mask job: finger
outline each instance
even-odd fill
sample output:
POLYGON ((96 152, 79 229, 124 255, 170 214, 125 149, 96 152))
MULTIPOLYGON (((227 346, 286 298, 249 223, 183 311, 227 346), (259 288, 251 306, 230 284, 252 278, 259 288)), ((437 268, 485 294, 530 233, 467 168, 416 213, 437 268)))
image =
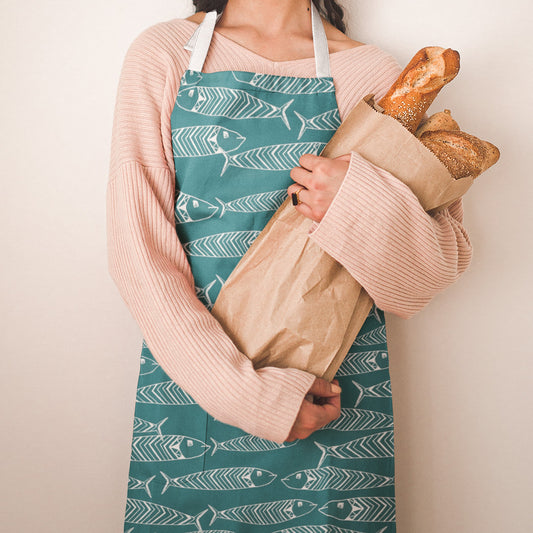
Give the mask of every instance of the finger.
POLYGON ((321 410, 319 414, 323 425, 339 417, 341 413, 341 402, 340 396, 327 398, 324 404, 318 406, 321 410))
POLYGON ((334 384, 322 378, 317 377, 311 386, 308 392, 317 396, 328 397, 332 396, 339 395, 341 391, 341 389, 338 384, 334 384))
POLYGON ((299 161, 300 166, 308 170, 312 171, 316 165, 326 158, 321 156, 316 155, 307 153, 300 156, 299 161))
POLYGON ((290 172, 290 178, 298 184, 306 187, 310 182, 310 178, 313 174, 309 171, 301 167, 293 167, 290 172))

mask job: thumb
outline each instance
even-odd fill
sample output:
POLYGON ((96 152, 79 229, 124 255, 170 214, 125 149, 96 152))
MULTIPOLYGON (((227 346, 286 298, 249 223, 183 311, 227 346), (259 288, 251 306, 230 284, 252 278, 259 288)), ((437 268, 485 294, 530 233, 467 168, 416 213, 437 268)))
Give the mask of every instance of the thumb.
POLYGON ((308 393, 321 397, 329 397, 339 395, 342 389, 336 384, 328 381, 322 378, 317 377, 312 385, 308 391, 308 393))

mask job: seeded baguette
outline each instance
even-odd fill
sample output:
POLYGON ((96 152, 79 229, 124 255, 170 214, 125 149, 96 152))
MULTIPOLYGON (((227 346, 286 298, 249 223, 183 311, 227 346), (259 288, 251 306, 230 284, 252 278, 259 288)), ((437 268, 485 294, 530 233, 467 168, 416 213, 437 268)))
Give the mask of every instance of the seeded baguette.
POLYGON ((480 139, 465 132, 459 131, 453 131, 437 130, 435 131, 426 131, 420 136, 420 140, 428 149, 434 153, 437 157, 447 168, 453 178, 458 179, 470 176, 474 178, 486 170, 497 162, 500 156, 498 148, 489 142, 480 139))
POLYGON ((460 64, 460 56, 456 50, 433 47, 426 47, 417 52, 384 97, 377 103, 386 114, 393 117, 414 134, 428 108, 444 85, 450 82, 459 72, 460 64))
POLYGON ((460 128, 457 122, 452 118, 450 110, 446 109, 444 111, 433 114, 418 127, 416 131, 416 137, 420 138, 421 135, 427 131, 445 130, 450 131, 460 131, 460 128))

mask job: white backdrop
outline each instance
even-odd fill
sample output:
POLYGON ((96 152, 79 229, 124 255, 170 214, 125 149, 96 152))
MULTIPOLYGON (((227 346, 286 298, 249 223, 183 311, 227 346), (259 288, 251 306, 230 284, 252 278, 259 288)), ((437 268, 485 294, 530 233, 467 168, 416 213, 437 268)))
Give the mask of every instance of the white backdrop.
MULTIPOLYGON (((119 74, 126 49, 137 34, 151 24, 193 13, 188 0, 55 2, 2 0, 0 25, 2 114, 0 144, 4 201, 0 214, 2 233, 2 420, 0 501, 3 531, 14 533, 119 533, 122 526, 141 334, 107 273, 105 233, 105 195, 113 108, 119 74)), ((532 461, 531 394, 533 365, 530 308, 532 297, 532 232, 530 166, 532 58, 530 32, 533 10, 529 1, 460 0, 432 3, 426 1, 345 0, 352 38, 381 46, 405 64, 419 48, 429 45, 450 46, 460 51, 462 68, 458 77, 441 93, 430 112, 450 108, 463 129, 494 142, 502 151, 501 161, 478 180, 465 199, 465 223, 474 246, 474 261, 463 277, 410 321, 387 315, 396 429, 398 533, 525 533, 531 530, 532 461)))

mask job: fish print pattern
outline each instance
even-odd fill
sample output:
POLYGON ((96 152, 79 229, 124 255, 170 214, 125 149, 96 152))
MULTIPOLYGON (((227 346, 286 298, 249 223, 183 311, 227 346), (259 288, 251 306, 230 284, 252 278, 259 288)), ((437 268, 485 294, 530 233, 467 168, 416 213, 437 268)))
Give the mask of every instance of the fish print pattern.
POLYGON ((246 138, 237 132, 224 127, 213 125, 207 126, 192 126, 172 129, 172 133, 173 151, 174 157, 199 157, 217 154, 224 152, 230 152, 237 149, 242 145, 246 138))
MULTIPOLYGON (((322 428, 307 439, 281 443, 263 439, 214 418, 168 376, 147 347, 143 347, 137 392, 128 488, 127 521, 124 530, 134 533, 350 533, 396 533, 394 522, 348 521, 345 516, 328 516, 324 505, 340 497, 346 510, 356 504, 349 498, 394 497, 392 398, 380 396, 389 378, 384 313, 374 306, 337 374, 342 388, 341 401, 342 415, 335 428, 322 428)), ((191 269, 190 280, 200 304, 210 311, 231 272, 278 208, 287 198, 287 188, 293 181, 289 175, 303 153, 319 154, 331 137, 338 109, 332 77, 298 78, 240 71, 184 72, 170 119, 169 138, 163 141, 172 148, 175 175, 173 208, 176 233, 191 269)), ((178 337, 174 349, 181 349, 178 337)))
POLYGON ((375 344, 382 344, 386 343, 386 325, 381 326, 377 327, 368 332, 357 337, 355 343, 354 341, 354 346, 365 346, 375 344))
POLYGON ((149 483, 157 476, 154 475, 143 481, 136 479, 129 475, 128 490, 144 490, 150 498, 152 497, 151 492, 149 487, 149 483))
POLYGON ((163 493, 170 487, 182 488, 200 490, 235 490, 266 486, 274 481, 276 474, 264 469, 253 467, 228 467, 201 471, 173 478, 161 471, 161 474, 166 482, 162 492, 163 493))
POLYGON ((389 486, 394 483, 394 478, 363 471, 346 469, 333 466, 311 469, 306 469, 295 472, 281 480, 288 488, 314 491, 327 490, 355 490, 389 486))
POLYGON ((328 455, 340 459, 369 458, 382 458, 394 456, 394 435, 392 430, 373 434, 355 439, 338 445, 329 445, 323 444, 314 440, 315 445, 321 450, 322 454, 317 467, 320 467, 328 455))
POLYGON ((374 351, 358 352, 349 352, 346 357, 341 368, 337 371, 337 376, 348 376, 373 372, 389 368, 388 352, 381 350, 372 350, 374 351))
POLYGON ((315 116, 311 118, 307 118, 295 111, 295 114, 301 122, 301 126, 298 137, 299 140, 304 134, 306 130, 331 130, 336 131, 342 122, 337 108, 336 108, 315 116))
POLYGON ((168 419, 168 417, 166 417, 162 420, 156 423, 144 420, 138 417, 134 417, 133 432, 139 434, 162 434, 161 427, 168 419))
POLYGON ((211 436, 212 446, 212 456, 216 451, 239 452, 261 452, 287 448, 296 445, 299 441, 286 442, 281 444, 249 434, 243 436, 227 440, 222 442, 218 442, 213 438, 211 436))
POLYGON ((196 86, 191 88, 187 87, 179 91, 176 104, 183 109, 192 112, 210 116, 227 117, 233 120, 244 119, 281 119, 288 129, 291 129, 287 116, 287 110, 294 100, 290 100, 279 107, 252 95, 244 90, 222 87, 212 87, 196 86))
POLYGON ((192 524, 199 518, 166 506, 131 498, 128 498, 126 504, 126 514, 125 519, 126 523, 166 526, 175 525, 187 525, 192 524))
POLYGON ((215 199, 217 204, 196 197, 179 191, 175 207, 175 221, 177 224, 182 223, 204 221, 216 215, 221 218, 226 212, 243 213, 256 213, 277 210, 287 197, 287 189, 281 189, 248 195, 228 201, 224 201, 217 197, 215 199))
POLYGON ((294 143, 287 143, 262 146, 234 154, 223 153, 226 160, 221 172, 221 177, 231 165, 240 168, 272 171, 285 170, 290 170, 294 167, 299 165, 299 157, 305 153, 319 154, 327 143, 319 142, 298 142, 294 143))
POLYGON ((216 275, 215 279, 210 282, 210 283, 203 287, 195 287, 196 295, 204 304, 210 311, 214 304, 215 298, 218 294, 222 287, 225 282, 225 280, 218 275, 216 275), (210 295, 213 293, 213 296, 210 295))
POLYGON ((323 506, 318 511, 324 514, 342 520, 369 522, 391 522, 395 520, 395 498, 391 497, 356 497, 329 501, 323 506))
POLYGON ((352 408, 341 408, 341 412, 339 417, 331 422, 325 425, 321 430, 333 429, 339 431, 350 431, 376 429, 381 429, 393 427, 393 415, 383 413, 376 411, 367 410, 352 408))
POLYGON ((281 76, 258 73, 253 75, 250 80, 242 79, 246 76, 241 72, 233 72, 233 77, 240 83, 245 83, 250 85, 255 88, 259 88, 273 92, 279 92, 285 94, 307 94, 325 92, 330 92, 334 90, 334 85, 333 80, 326 78, 308 78, 304 80, 297 78, 286 76, 281 76))
POLYGON ((162 382, 143 386, 137 388, 137 402, 142 403, 158 405, 189 405, 196 404, 192 397, 181 388, 173 381, 162 382))
POLYGON ((242 257, 247 250, 260 233, 259 231, 254 231, 247 230, 243 231, 237 231, 227 232, 206 236, 183 244, 186 255, 204 257, 242 257))
POLYGON ((207 201, 185 193, 182 191, 177 193, 177 197, 174 212, 175 223, 177 224, 191 222, 196 222, 206 220, 214 216, 219 210, 219 206, 213 204, 207 201))
POLYGON ((352 380, 353 385, 357 388, 358 392, 359 392, 357 400, 354 407, 358 406, 364 397, 381 398, 387 398, 392 397, 391 384, 390 379, 370 386, 365 387, 356 381, 352 380))
POLYGON ((134 435, 132 441, 131 461, 136 462, 165 461, 171 461, 189 459, 198 457, 204 454, 210 446, 200 440, 182 435, 161 435, 139 436, 134 435))
MULTIPOLYGON (((331 524, 326 524, 322 525, 315 525, 299 526, 291 527, 280 530, 275 531, 274 533, 363 533, 359 530, 356 530, 351 528, 349 529, 341 527, 331 524)), ((382 528, 375 532, 377 533, 386 533, 387 527, 382 528)))
POLYGON ((249 195, 225 202, 216 197, 222 208, 219 216, 223 216, 226 211, 240 213, 254 213, 266 211, 276 211, 287 197, 287 189, 282 189, 249 195))
POLYGON ((222 518, 254 525, 266 525, 275 524, 288 521, 292 519, 309 513, 316 507, 315 503, 306 500, 298 499, 288 499, 282 500, 243 505, 222 510, 218 510, 209 504, 209 507, 213 513, 210 525, 217 519, 222 518))
POLYGON ((145 375, 153 373, 159 366, 158 362, 154 359, 144 340, 143 339, 140 361, 140 375, 145 375))

